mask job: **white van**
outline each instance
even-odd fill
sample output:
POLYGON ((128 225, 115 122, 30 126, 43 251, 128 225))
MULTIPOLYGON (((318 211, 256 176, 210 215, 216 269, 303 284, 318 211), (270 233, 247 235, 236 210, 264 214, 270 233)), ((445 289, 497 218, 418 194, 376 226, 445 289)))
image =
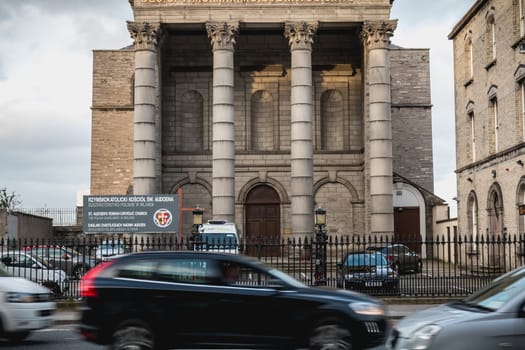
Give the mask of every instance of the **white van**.
POLYGON ((195 250, 211 251, 216 252, 225 252, 235 254, 239 254, 239 240, 237 231, 234 223, 221 220, 211 220, 200 226, 199 231, 200 236, 199 239, 199 243, 195 244, 195 250))

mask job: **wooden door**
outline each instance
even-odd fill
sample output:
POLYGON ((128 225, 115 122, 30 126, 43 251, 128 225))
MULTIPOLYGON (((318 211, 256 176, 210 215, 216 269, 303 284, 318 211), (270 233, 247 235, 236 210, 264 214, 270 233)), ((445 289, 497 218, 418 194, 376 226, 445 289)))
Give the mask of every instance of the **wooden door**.
POLYGON ((396 207, 394 210, 394 228, 395 240, 400 243, 406 244, 411 249, 419 254, 421 253, 421 241, 420 224, 419 207, 396 207))
POLYGON ((246 229, 245 234, 247 246, 247 254, 255 256, 264 255, 273 255, 279 252, 280 234, 280 204, 278 194, 271 187, 262 185, 255 188, 248 194, 245 210, 246 218, 246 229))

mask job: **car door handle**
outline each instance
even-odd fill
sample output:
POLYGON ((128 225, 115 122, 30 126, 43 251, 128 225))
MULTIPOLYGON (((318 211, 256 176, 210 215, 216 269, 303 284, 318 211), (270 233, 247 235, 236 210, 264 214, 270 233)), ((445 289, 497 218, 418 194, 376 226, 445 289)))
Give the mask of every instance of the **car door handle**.
POLYGON ((501 348, 510 348, 514 345, 512 343, 506 342, 501 342, 503 343, 499 343, 498 346, 501 348))

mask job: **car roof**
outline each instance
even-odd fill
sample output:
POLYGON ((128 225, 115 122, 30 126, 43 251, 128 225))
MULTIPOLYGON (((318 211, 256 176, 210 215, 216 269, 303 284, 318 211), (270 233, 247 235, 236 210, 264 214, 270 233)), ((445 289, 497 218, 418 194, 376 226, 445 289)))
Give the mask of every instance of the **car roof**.
POLYGON ((125 254, 120 255, 114 259, 117 260, 126 259, 132 259, 137 257, 160 258, 189 257, 196 257, 209 258, 213 260, 227 260, 232 262, 245 263, 249 263, 253 264, 264 265, 261 261, 251 257, 243 255, 219 252, 197 251, 144 251, 142 252, 136 252, 125 254))

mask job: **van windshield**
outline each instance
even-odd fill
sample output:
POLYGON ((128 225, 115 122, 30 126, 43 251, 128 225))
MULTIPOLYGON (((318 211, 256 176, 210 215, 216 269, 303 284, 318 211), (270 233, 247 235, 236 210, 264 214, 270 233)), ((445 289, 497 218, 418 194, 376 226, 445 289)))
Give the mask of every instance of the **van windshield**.
POLYGON ((237 244, 237 239, 234 233, 202 233, 202 242, 204 245, 209 244, 214 246, 219 245, 222 247, 224 246, 229 247, 235 247, 237 244))
POLYGON ((229 251, 232 250, 236 251, 238 248, 237 235, 234 233, 219 233, 221 232, 213 233, 208 233, 210 232, 202 234, 200 241, 195 247, 196 250, 217 250, 221 251, 225 250, 229 251))

